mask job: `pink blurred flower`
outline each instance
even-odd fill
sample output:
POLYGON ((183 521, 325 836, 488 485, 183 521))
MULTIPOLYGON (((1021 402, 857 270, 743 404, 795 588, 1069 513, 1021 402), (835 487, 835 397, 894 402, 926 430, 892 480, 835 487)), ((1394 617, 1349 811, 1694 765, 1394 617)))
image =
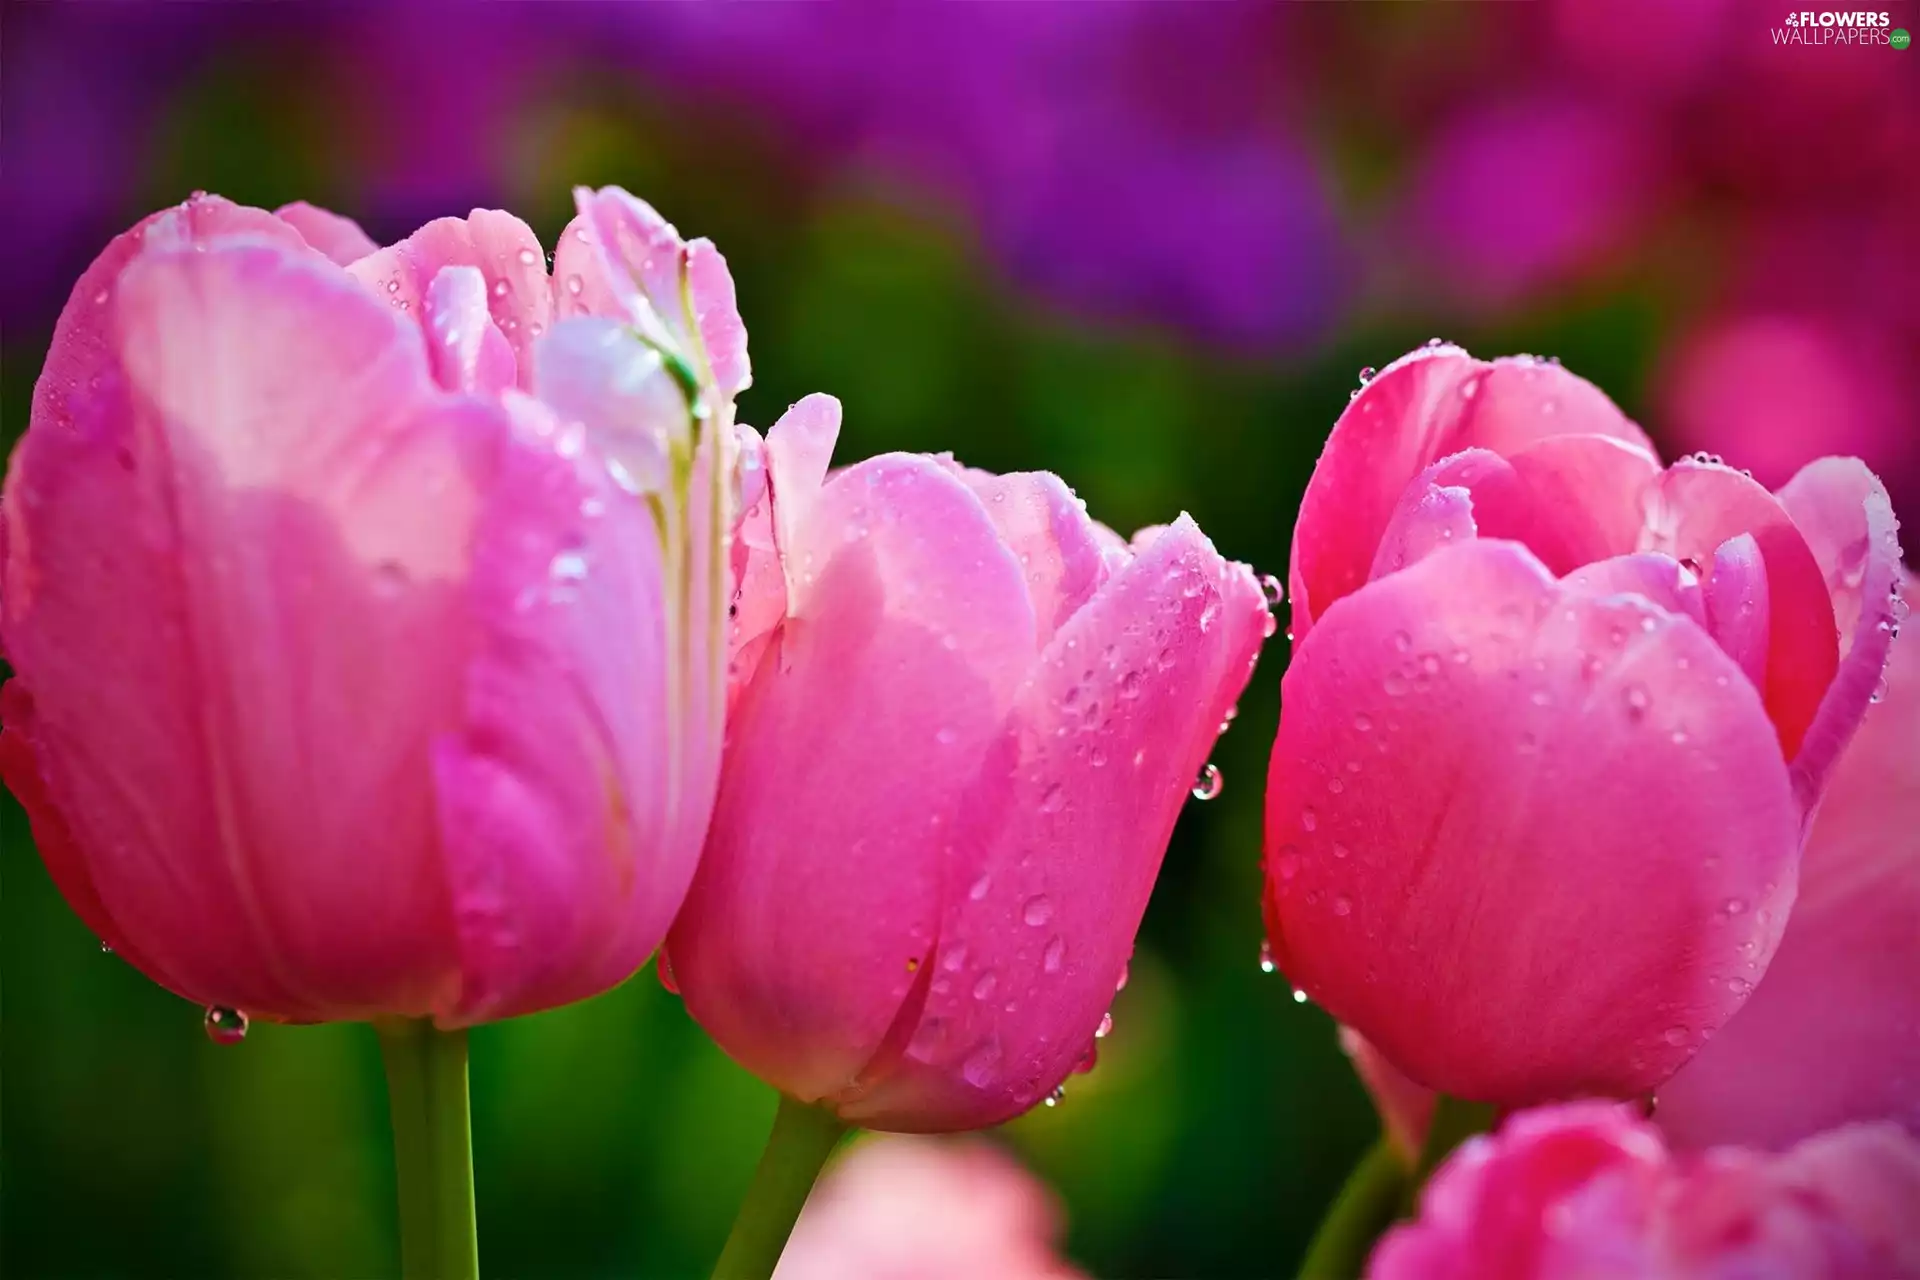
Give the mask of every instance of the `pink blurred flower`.
POLYGON ((709 243, 686 244, 638 200, 611 190, 580 193, 581 215, 561 239, 554 281, 531 231, 504 212, 441 220, 381 251, 349 220, 301 204, 274 215, 201 195, 119 236, 79 281, 62 318, 5 486, 2 631, 16 678, 5 687, 0 771, 28 810, 48 870, 73 908, 119 955, 191 1000, 294 1022, 409 1014, 456 1026, 559 1004, 613 986, 658 944, 693 872, 716 784, 724 690, 723 599, 734 393, 745 383, 745 345, 724 267, 709 243))
POLYGON ((669 941, 672 968, 691 1013, 736 1060, 788 1093, 873 1129, 940 1130, 988 1126, 1042 1100, 1086 1055, 1120 978, 1173 825, 1272 622, 1250 570, 1222 559, 1188 517, 1124 544, 1047 472, 995 476, 924 455, 884 454, 827 476, 840 407, 819 395, 798 403, 766 438, 769 501, 749 510, 741 540, 748 550, 734 638, 737 697, 715 818, 700 872, 669 941))
POLYGON ((1507 1107, 1584 1094, 1639 1096, 1667 1079, 1740 1007, 1774 951, 1793 901, 1802 837, 1831 768, 1865 712, 1888 656, 1899 554, 1884 491, 1858 462, 1831 460, 1808 467, 1776 495, 1717 461, 1685 460, 1663 471, 1642 434, 1594 387, 1554 365, 1525 358, 1485 363, 1443 346, 1416 352, 1375 378, 1337 423, 1301 505, 1292 563, 1297 655, 1285 678, 1267 802, 1266 905, 1275 958, 1297 984, 1419 1085, 1507 1107))
POLYGON ((981 1141, 887 1137, 862 1140, 837 1162, 810 1197, 780 1259, 775 1280, 1069 1280, 1082 1274, 1058 1257, 1059 1212, 1046 1187, 998 1149, 981 1141))
POLYGON ((1892 1118, 1920 1137, 1920 869, 1920 644, 1911 634, 1894 644, 1883 703, 1873 708, 1841 761, 1816 817, 1803 862, 1799 894, 1782 944, 1753 999, 1660 1093, 1658 1121, 1670 1140, 1682 1148, 1729 1142, 1780 1148, 1822 1129, 1857 1120, 1892 1118))
POLYGON ((1619 1107, 1583 1102, 1515 1115, 1495 1135, 1472 1138, 1435 1174, 1422 1196, 1418 1220, 1392 1230, 1376 1249, 1366 1273, 1374 1280, 1546 1280, 1603 1276, 1659 1277, 1663 1280, 1720 1280, 1764 1276, 1828 1280, 1883 1280, 1920 1275, 1920 1147, 1895 1125, 1857 1125, 1809 1139, 1782 1156, 1724 1147, 1691 1158, 1669 1154, 1656 1130, 1619 1107))

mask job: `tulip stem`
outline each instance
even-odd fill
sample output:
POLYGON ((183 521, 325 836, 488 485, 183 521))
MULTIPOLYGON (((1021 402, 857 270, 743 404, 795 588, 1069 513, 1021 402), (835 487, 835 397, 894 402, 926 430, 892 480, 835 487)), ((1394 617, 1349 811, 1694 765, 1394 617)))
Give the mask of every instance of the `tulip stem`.
POLYGON ((1469 1138, 1491 1128, 1496 1118, 1496 1108, 1488 1104, 1470 1102, 1442 1093, 1436 1095, 1433 1115, 1407 1191, 1407 1211, 1413 1210, 1413 1198, 1417 1196, 1431 1175, 1459 1145, 1469 1138))
POLYGON ((1377 1239, 1396 1216, 1410 1180, 1405 1159, 1385 1134, 1359 1162, 1334 1200, 1310 1244, 1298 1272, 1299 1280, 1345 1280, 1363 1274, 1365 1261, 1377 1239))
POLYGON ((401 1220, 402 1270, 405 1280, 475 1280, 479 1276, 473 1183, 467 1071, 467 1031, 440 1031, 428 1020, 382 1019, 375 1022, 387 1075, 401 1220))
POLYGON ((770 1136, 726 1243, 712 1274, 715 1280, 767 1280, 773 1274, 789 1236, 822 1167, 849 1127, 830 1111, 800 1102, 782 1094, 770 1136))

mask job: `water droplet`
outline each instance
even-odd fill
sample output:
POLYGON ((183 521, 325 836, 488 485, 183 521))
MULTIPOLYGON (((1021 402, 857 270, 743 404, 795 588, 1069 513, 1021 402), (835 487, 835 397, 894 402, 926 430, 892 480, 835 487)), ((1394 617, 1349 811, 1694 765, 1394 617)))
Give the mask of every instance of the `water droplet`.
POLYGON ((1353 724, 1355 730, 1363 733, 1371 731, 1373 723, 1370 717, 1363 713, 1354 715, 1353 724))
POLYGON ((538 259, 539 255, 533 250, 529 248, 522 248, 517 255, 519 262, 524 265, 533 265, 538 259))
POLYGON ((1223 776, 1216 765, 1208 762, 1190 792, 1194 799, 1201 801, 1208 801, 1217 797, 1223 788, 1223 776))
POLYGON ((1351 900, 1343 894, 1335 897, 1331 907, 1335 916, 1344 917, 1350 915, 1352 908, 1351 900))
POLYGON ((582 551, 569 549, 559 552, 552 559, 549 565, 548 576, 551 581, 564 583, 577 582, 586 578, 588 571, 588 563, 586 555, 582 551))
POLYGON ((1663 1034, 1664 1040, 1670 1045, 1677 1047, 1683 1045, 1687 1042, 1690 1033, 1686 1027, 1676 1025, 1667 1029, 1663 1034))
POLYGON ((987 895, 991 887, 991 878, 989 874, 983 873, 974 881, 969 890, 970 899, 977 902, 983 900, 987 895))
POLYGON ((1026 902, 1022 910, 1022 917, 1026 924, 1033 927, 1044 926, 1053 916, 1053 906, 1049 898, 1045 894, 1035 896, 1026 902))
POLYGON ((1650 704, 1650 696, 1645 686, 1637 682, 1626 686, 1623 697, 1629 719, 1635 722, 1642 720, 1650 704))
POLYGON ((1269 605, 1276 606, 1284 602, 1286 597, 1285 586, 1283 582, 1277 575, 1269 574, 1260 575, 1259 582, 1264 598, 1269 605))
POLYGON ((503 298, 507 295, 509 289, 509 284, 505 278, 501 278, 494 283, 492 290, 493 296, 503 298))
POLYGON ((1063 785, 1056 782, 1046 787, 1041 796, 1039 803, 1039 810, 1044 813, 1051 813, 1059 811, 1065 805, 1065 794, 1063 785))
POLYGON ((1332 856, 1336 859, 1345 859, 1350 856, 1350 851, 1346 845, 1336 842, 1331 845, 1332 856))
POLYGON ((1057 973, 1063 965, 1065 946, 1063 940, 1057 936, 1050 940, 1045 949, 1043 956, 1043 968, 1046 973, 1057 973))
POLYGON ((207 1037, 217 1044, 227 1045, 239 1043, 247 1033, 249 1022, 247 1015, 238 1009, 216 1005, 208 1005, 205 1010, 203 1023, 207 1037))
POLYGON ((567 292, 571 295, 577 297, 583 292, 584 284, 582 277, 578 274, 568 275, 565 285, 567 292))
POLYGON ((994 1083, 997 1070, 1001 1061, 1002 1051, 996 1038, 990 1036, 975 1047, 962 1063, 962 1075, 966 1082, 976 1088, 985 1089, 994 1083))
POLYGON ((387 293, 391 295, 398 293, 400 285, 398 279, 394 278, 387 281, 385 287, 387 293))
POLYGON ((1404 653, 1410 651, 1412 644, 1412 639, 1409 633, 1405 631, 1396 631, 1391 638, 1391 643, 1396 651, 1404 653))
POLYGON ((991 970, 984 973, 977 979, 972 988, 972 995, 975 1000, 984 1001, 991 997, 997 986, 997 977, 991 970))
POLYGON ((1300 871, 1301 861, 1297 848, 1290 844, 1281 847, 1275 859, 1275 869, 1283 881, 1292 881, 1300 871))
POLYGON ((1304 807, 1300 814, 1300 823, 1303 830, 1310 833, 1317 829, 1318 821, 1316 811, 1311 807, 1304 807))
POLYGON ((1729 991, 1737 995, 1744 995, 1751 991, 1752 983, 1740 977, 1733 977, 1728 979, 1726 984, 1729 991))
POLYGON ((1344 791, 1345 782, 1338 776, 1328 777, 1326 784, 1327 789, 1330 794, 1339 795, 1344 791))
POLYGON ((935 734, 936 742, 942 745, 952 745, 957 739, 957 732, 950 727, 941 727, 935 734))
POLYGON ((1125 989, 1128 984, 1129 978, 1129 964, 1123 963, 1121 970, 1117 979, 1115 989, 1116 993, 1125 989))
POLYGON ((1743 914, 1747 909, 1747 904, 1740 898, 1730 898, 1722 905, 1722 913, 1729 917, 1735 917, 1743 914))
POLYGON ((1370 382, 1376 375, 1376 369, 1371 366, 1363 366, 1360 370, 1358 375, 1359 381, 1363 386, 1370 382))
POLYGON ((115 954, 112 946, 104 940, 100 942, 100 950, 102 954, 109 955, 115 954))
POLYGON ((1129 700, 1137 698, 1141 692, 1142 678, 1139 672, 1130 670, 1120 677, 1117 683, 1118 694, 1121 698, 1129 700))
POLYGON ((1529 698, 1532 705, 1539 707, 1545 707, 1551 704, 1551 694, 1547 691, 1542 689, 1533 691, 1529 698))
POLYGON ((1050 1108, 1057 1106, 1065 1097, 1065 1085, 1061 1084, 1056 1086, 1044 1101, 1046 1106, 1050 1108))
POLYGON ((1259 968, 1263 974, 1271 974, 1276 971, 1277 965, 1272 952, 1270 941, 1263 938, 1260 945, 1259 954, 1259 968))
POLYGON ((1297 1004, 1306 1004, 1308 1001, 1308 994, 1303 990, 1295 987, 1292 991, 1293 1001, 1297 1004))

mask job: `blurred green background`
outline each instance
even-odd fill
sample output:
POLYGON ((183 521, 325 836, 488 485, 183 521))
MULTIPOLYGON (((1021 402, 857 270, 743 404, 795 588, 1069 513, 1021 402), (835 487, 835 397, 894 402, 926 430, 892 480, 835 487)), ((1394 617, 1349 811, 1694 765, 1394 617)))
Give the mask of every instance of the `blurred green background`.
MULTIPOLYGON (((5 439, 17 439, 63 289, 112 232, 199 187, 263 207, 302 198, 358 216, 382 242, 470 198, 514 209, 550 244, 570 214, 569 185, 621 183, 727 253, 751 334, 755 379, 740 416, 763 427, 803 393, 828 389, 846 404, 841 460, 887 450, 951 450, 972 466, 1058 471, 1107 524, 1126 530, 1189 510, 1226 554, 1284 578, 1292 516, 1322 441, 1365 365, 1382 365, 1436 333, 1480 351, 1556 354, 1644 420, 1661 354, 1693 318, 1712 310, 1672 251, 1718 225, 1696 202, 1639 231, 1640 257, 1588 253, 1498 301, 1367 272, 1369 239, 1429 136, 1397 122, 1435 99, 1383 106, 1333 74, 1363 46, 1368 84, 1451 58, 1468 76, 1485 52, 1535 37, 1471 12, 1438 18, 1375 5, 1362 17, 1294 19, 1259 56, 1287 91, 1261 118, 1309 156, 1337 216, 1326 250, 1356 259, 1351 288, 1318 282, 1313 319, 1215 341, 1203 320, 1034 290, 979 210, 852 153, 785 134, 746 99, 696 91, 646 58, 612 52, 591 26, 545 34, 539 72, 506 109, 490 104, 481 177, 399 192, 369 174, 404 172, 381 143, 448 73, 419 76, 354 46, 373 10, 308 31, 294 17, 227 30, 211 5, 92 21, 9 3, 5 44, 11 217, 44 216, 49 278, 19 283, 0 344, 5 439), (25 178, 102 155, 114 171, 34 190, 25 178), (91 122, 74 98, 90 80, 119 112, 91 122), (150 38, 164 74, 130 47, 150 38)), ((10 798, 0 813, 0 1036, 4 1041, 0 1136, 5 1272, 11 1276, 369 1276, 391 1274, 397 1248, 384 1090, 374 1036, 366 1026, 255 1027, 240 1046, 211 1044, 190 1008, 102 950, 51 887, 10 798)), ((1284 1275, 1376 1124, 1323 1016, 1258 969, 1261 795, 1288 646, 1276 635, 1217 754, 1225 792, 1181 818, 1096 1070, 1070 1081, 1067 1097, 996 1134, 1063 1199, 1071 1260, 1101 1276, 1284 1275)), ((718 1250, 772 1117, 773 1093, 723 1057, 649 973, 582 1005, 473 1032, 472 1081, 482 1255, 489 1275, 550 1277, 702 1274, 718 1250)), ((1176 181, 1154 195, 1171 209, 1215 196, 1176 181)), ((1232 272, 1236 248, 1207 229, 1217 255, 1193 269, 1232 272)))

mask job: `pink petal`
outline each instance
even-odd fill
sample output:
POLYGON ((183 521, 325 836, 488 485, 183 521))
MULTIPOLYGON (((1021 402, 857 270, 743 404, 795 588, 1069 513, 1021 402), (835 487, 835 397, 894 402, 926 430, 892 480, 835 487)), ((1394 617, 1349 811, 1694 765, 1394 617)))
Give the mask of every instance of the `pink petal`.
POLYGON ((1566 434, 1610 436, 1652 456, 1646 437, 1593 386, 1556 365, 1525 358, 1478 362, 1455 346, 1421 348, 1395 362, 1370 381, 1336 422, 1303 498, 1295 533, 1291 579, 1296 639, 1304 639, 1316 618, 1334 601, 1365 582, 1379 544, 1406 485, 1434 462, 1473 447, 1511 456, 1544 439, 1566 434))
POLYGON ((1326 615, 1287 673, 1267 800, 1267 872, 1276 956, 1293 981, 1420 1083, 1463 1097, 1511 1105, 1586 1091, 1631 1097, 1665 1080, 1743 1001, 1728 980, 1757 978, 1778 937, 1794 888, 1798 817, 1772 731, 1751 688, 1701 628, 1632 596, 1587 596, 1556 582, 1520 547, 1483 540, 1443 550, 1356 593, 1326 615))
POLYGON ((485 278, 476 267, 453 266, 442 269, 430 283, 423 304, 423 320, 427 330, 429 359, 436 380, 446 389, 492 396, 515 383, 516 369, 513 351, 491 320, 485 278))
POLYGON ((422 317, 427 288, 445 266, 478 267, 487 281, 488 311, 514 353, 519 387, 531 386, 531 348, 553 321, 554 303, 540 242, 522 220, 501 211, 475 209, 466 219, 441 218, 427 224, 405 240, 357 260, 348 269, 350 274, 390 306, 415 318, 422 317))
POLYGON ((742 472, 753 486, 743 497, 743 508, 731 547, 734 588, 729 608, 728 639, 728 673, 729 711, 752 679, 760 659, 787 610, 786 584, 773 533, 773 513, 764 442, 750 426, 736 426, 742 472))
POLYGON ((1399 571, 1452 543, 1466 541, 1478 535, 1472 491, 1461 485, 1439 485, 1429 481, 1410 484, 1381 539, 1368 579, 1399 571))
POLYGON ((665 367, 660 351, 636 339, 629 328, 617 321, 593 317, 568 317, 535 348, 533 387, 540 400, 566 425, 578 424, 628 491, 658 493, 673 481, 673 455, 690 444, 694 424, 684 390, 665 367))
MULTIPOLYGON (((737 707, 711 833, 691 892, 670 939, 674 970, 690 1012, 740 1063, 803 1100, 834 1096, 854 1085, 913 995, 928 983, 955 812, 1033 659, 1033 618, 1020 575, 976 498, 940 465, 923 458, 892 454, 848 467, 820 490, 784 551, 792 584, 789 615, 737 707)), ((777 427, 769 441, 775 502, 783 495, 777 427)))
POLYGON ((1861 464, 1853 459, 1827 458, 1810 463, 1779 492, 1780 500, 1811 547, 1828 590, 1839 631, 1841 659, 1832 680, 1826 687, 1797 755, 1789 753, 1798 788, 1809 807, 1818 797, 1826 779, 1882 681, 1895 629, 1908 610, 1900 598, 1901 570, 1896 520, 1882 484, 1861 464))
POLYGON ((442 828, 458 918, 465 989, 451 1022, 474 1022, 553 1007, 606 989, 637 969, 658 945, 691 880, 717 784, 717 756, 688 722, 719 712, 697 696, 709 676, 675 661, 662 538, 647 500, 615 483, 599 454, 580 447, 533 405, 515 401, 516 431, 503 453, 478 534, 472 590, 484 638, 466 685, 466 729, 436 750, 442 828))
POLYGON ((777 545, 790 554, 799 544, 825 480, 841 422, 841 403, 834 397, 815 392, 792 405, 769 431, 766 443, 768 477, 777 545))
POLYGON ((1895 645, 1886 700, 1871 709, 1832 774, 1804 852, 1798 898, 1778 953, 1751 1001, 1660 1093, 1659 1123, 1676 1143, 1688 1147, 1737 1142, 1779 1148, 1826 1128, 1857 1120, 1895 1118, 1920 1138, 1920 992, 1913 981, 1920 964, 1920 753, 1920 646, 1910 635, 1895 645))
POLYGON ((1727 540, 1715 551, 1704 591, 1711 633, 1757 689, 1764 688, 1769 649, 1770 604, 1766 567, 1757 543, 1751 534, 1742 534, 1727 540))
POLYGON ((1406 1077, 1361 1035, 1348 1026, 1339 1027, 1339 1041, 1373 1100, 1381 1118, 1383 1129, 1410 1168, 1416 1162, 1425 1143, 1436 1102, 1434 1093, 1406 1077))
POLYGON ((1637 595, 1673 614, 1689 618, 1703 629, 1707 629, 1707 613, 1698 579, 1670 557, 1656 553, 1636 553, 1589 563, 1565 576, 1563 586, 1586 596, 1637 595))
POLYGON ((1786 758, 1792 761, 1834 674, 1837 660, 1832 613, 1818 563, 1785 507, 1751 479, 1725 466, 1682 459, 1663 474, 1648 500, 1647 528, 1640 549, 1661 551, 1694 566, 1712 565, 1717 550, 1729 539, 1746 533, 1754 538, 1767 573, 1768 657, 1762 693, 1786 758))
POLYGON ((1244 687, 1266 628, 1266 604, 1249 569, 1222 560, 1189 518, 1182 517, 1062 626, 1019 695, 1012 719, 961 807, 942 895, 932 979, 905 1055, 871 1092, 842 1107, 842 1114, 872 1128, 980 1128, 1015 1115, 1043 1099, 1083 1058, 1114 995, 1171 832, 1233 703, 1244 687))
POLYGON ((339 265, 346 266, 377 251, 378 245, 351 219, 303 201, 297 201, 282 206, 275 211, 275 216, 294 227, 309 245, 339 265))
POLYGON ((1038 647, 1044 647, 1065 622, 1097 592, 1108 576, 1105 556, 1094 527, 1082 504, 1060 478, 1048 472, 998 474, 957 466, 956 473, 980 498, 1003 541, 1019 561, 1036 617, 1038 647))
POLYGON ((708 359, 711 375, 722 395, 731 399, 752 383, 746 329, 738 311, 734 285, 723 257, 711 241, 703 237, 691 241, 687 247, 687 286, 697 328, 708 359))
POLYGON ((428 1011, 452 978, 452 935, 423 769, 427 733, 454 709, 464 620, 459 595, 473 502, 466 441, 491 425, 476 407, 437 397, 417 336, 311 251, 251 241, 146 251, 114 285, 117 348, 63 324, 48 376, 87 356, 106 362, 91 398, 36 412, 7 484, 6 635, 9 654, 36 707, 35 753, 105 911, 162 980, 197 997, 287 1019, 428 1011), (367 832, 380 832, 380 857, 368 857, 367 832))

